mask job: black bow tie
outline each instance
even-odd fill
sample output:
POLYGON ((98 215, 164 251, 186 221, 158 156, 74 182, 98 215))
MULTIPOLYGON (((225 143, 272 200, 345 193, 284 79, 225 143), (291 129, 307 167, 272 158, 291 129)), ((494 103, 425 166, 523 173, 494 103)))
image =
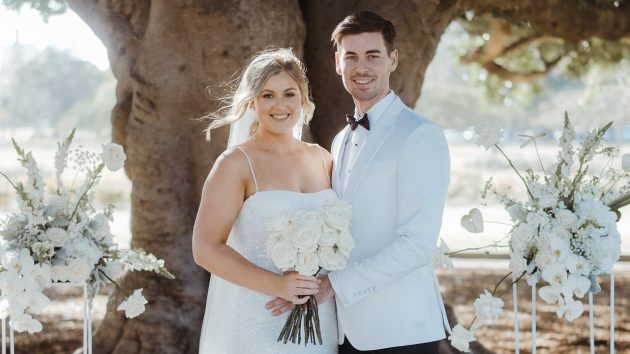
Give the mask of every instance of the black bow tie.
POLYGON ((350 126, 351 130, 354 131, 357 127, 359 125, 363 126, 366 130, 370 131, 370 126, 367 113, 365 114, 364 114, 362 118, 356 121, 353 115, 346 114, 346 118, 347 122, 350 126))

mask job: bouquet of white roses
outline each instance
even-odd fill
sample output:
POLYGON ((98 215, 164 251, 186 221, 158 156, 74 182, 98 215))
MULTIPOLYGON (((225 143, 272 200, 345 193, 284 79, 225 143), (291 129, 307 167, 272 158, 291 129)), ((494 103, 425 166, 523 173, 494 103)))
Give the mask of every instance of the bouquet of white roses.
MULTIPOLYGON (((102 285, 112 282, 127 269, 152 271, 169 278, 174 278, 164 266, 164 261, 142 250, 119 250, 114 242, 109 223, 112 219, 113 206, 109 205, 103 212, 96 212, 92 205, 94 193, 93 187, 97 184, 105 167, 113 171, 122 168, 126 157, 121 146, 114 144, 104 145, 100 161, 94 153, 81 150, 70 150, 75 130, 59 146, 55 157, 56 189, 47 199, 45 191, 46 185, 34 158, 30 152, 25 152, 13 139, 13 144, 23 167, 27 170, 27 181, 14 183, 6 174, 0 173, 15 189, 19 211, 7 216, 0 228, 0 318, 10 318, 10 324, 15 331, 34 333, 42 330, 42 324, 32 317, 32 313, 43 309, 50 300, 41 292, 53 283, 60 282, 87 283, 91 300, 102 285), (62 180, 62 174, 67 167, 69 154, 74 156, 80 170, 87 171, 81 185, 67 187, 62 180)), ((124 310, 127 317, 132 318, 143 312, 146 301, 141 294, 142 289, 138 289, 120 305, 118 310, 124 310)))
MULTIPOLYGON (((342 270, 346 265, 346 260, 355 244, 350 231, 350 226, 352 213, 351 208, 347 203, 335 198, 325 200, 321 210, 315 211, 297 211, 292 213, 277 215, 268 221, 268 229, 267 256, 281 271, 294 270, 303 275, 309 276, 318 274, 322 269, 329 271, 342 270)), ((304 324, 305 344, 310 341, 316 345, 315 338, 322 344, 321 334, 318 313, 318 304, 312 295, 305 304, 295 306, 288 318, 278 338, 286 343, 290 340, 294 343, 301 343, 302 321, 304 324)))
MULTIPOLYGON (((583 313, 582 297, 588 292, 597 293, 600 289, 596 276, 610 273, 614 264, 620 258, 620 238, 616 223, 621 215, 618 209, 630 203, 630 155, 623 155, 622 171, 612 167, 611 163, 620 153, 615 147, 603 146, 602 139, 613 122, 588 133, 577 151, 573 145, 575 131, 565 113, 564 129, 559 141, 560 150, 555 164, 546 169, 539 157, 540 165, 543 175, 539 175, 528 169, 522 175, 498 144, 502 134, 498 128, 488 126, 477 130, 480 146, 494 147, 505 157, 524 185, 528 198, 522 202, 506 193, 497 191, 490 179, 482 193, 484 200, 488 192, 493 193, 504 206, 514 224, 508 234, 511 273, 502 279, 491 294, 487 289, 475 302, 476 317, 483 322, 493 322, 502 312, 503 300, 494 296, 501 282, 511 274, 513 283, 528 275, 528 284, 532 285, 541 280, 546 284, 539 289, 538 293, 545 302, 556 306, 557 317, 572 321, 583 313), (593 171, 592 162, 597 155, 608 159, 601 169, 593 171)), ((451 339, 452 344, 464 351, 468 351, 468 343, 473 340, 473 322, 466 328, 458 324, 451 339)), ((479 209, 474 209, 462 219, 462 225, 471 232, 481 232, 483 228, 483 217, 479 209)), ((522 146, 533 141, 538 155, 536 139, 544 135, 539 134, 533 136, 523 135, 527 140, 522 146)))

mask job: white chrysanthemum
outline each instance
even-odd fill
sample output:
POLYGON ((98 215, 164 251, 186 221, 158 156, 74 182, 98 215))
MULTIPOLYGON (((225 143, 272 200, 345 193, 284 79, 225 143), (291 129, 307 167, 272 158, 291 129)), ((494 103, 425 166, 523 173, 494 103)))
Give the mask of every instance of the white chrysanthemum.
POLYGON ((474 335, 474 331, 467 329, 460 324, 457 324, 452 330, 453 333, 449 337, 452 346, 459 350, 463 352, 468 352, 470 349, 470 343, 476 340, 474 335))
POLYGON ((476 141, 475 142, 477 146, 485 146, 486 150, 495 145, 499 143, 503 134, 502 130, 495 121, 494 123, 484 123, 479 125, 474 128, 474 130, 477 135, 476 141))
POLYGON ((144 305, 148 303, 144 297, 142 293, 142 288, 135 290, 132 295, 131 295, 120 304, 117 308, 118 311, 124 311, 126 317, 131 319, 140 315, 146 310, 144 305))
POLYGON ((499 298, 493 297, 491 293, 488 290, 484 289, 484 293, 477 298, 474 303, 475 312, 481 321, 486 322, 492 322, 499 318, 503 310, 504 302, 499 298))
POLYGON ((108 143, 110 144, 102 145, 104 151, 101 153, 101 157, 107 168, 111 171, 116 171, 124 166, 124 163, 127 158, 122 146, 114 143, 108 143))

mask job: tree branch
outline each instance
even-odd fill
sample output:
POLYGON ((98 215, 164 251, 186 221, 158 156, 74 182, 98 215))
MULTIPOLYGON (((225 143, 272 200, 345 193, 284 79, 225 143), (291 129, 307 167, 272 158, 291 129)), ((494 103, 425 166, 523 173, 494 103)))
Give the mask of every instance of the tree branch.
POLYGON ((623 2, 617 7, 599 5, 591 1, 578 2, 571 0, 518 1, 482 0, 461 0, 459 6, 461 11, 473 10, 477 14, 491 14, 496 17, 503 18, 510 22, 524 21, 532 24, 541 35, 562 38, 576 43, 594 36, 609 40, 619 40, 630 35, 630 5, 623 2))

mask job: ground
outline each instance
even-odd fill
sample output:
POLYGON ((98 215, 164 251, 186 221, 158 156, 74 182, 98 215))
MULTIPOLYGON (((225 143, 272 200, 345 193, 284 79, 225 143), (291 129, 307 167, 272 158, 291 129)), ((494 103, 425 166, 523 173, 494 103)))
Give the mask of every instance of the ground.
MULTIPOLYGON (((35 335, 16 334, 16 353, 43 353, 50 354, 73 353, 82 344, 82 326, 81 317, 82 295, 79 289, 55 288, 50 294, 52 303, 40 317, 44 325, 44 331, 35 335)), ((588 313, 586 312, 572 323, 558 319, 552 307, 539 303, 538 309, 537 342, 537 353, 570 354, 589 353, 588 324, 588 313)), ((452 271, 440 271, 439 276, 445 303, 454 304, 454 310, 460 321, 466 324, 472 319, 473 313, 472 303, 478 294, 497 283, 506 272, 495 269, 457 269, 452 271)), ((615 290, 615 331, 616 353, 630 353, 630 329, 627 325, 630 321, 630 271, 625 270, 615 274, 616 283, 615 290)), ((514 335, 513 328, 512 295, 509 291, 503 297, 505 303, 504 312, 497 324, 481 329, 478 334, 480 341, 489 349, 498 354, 514 353, 514 335)), ((596 334, 595 341, 597 353, 609 352, 608 302, 609 298, 608 278, 602 278, 602 292, 594 297, 596 334)), ((530 289, 524 282, 519 285, 519 318, 521 345, 521 354, 531 353, 531 342, 530 289)), ((105 291, 94 301, 93 320, 96 329, 104 315, 107 296, 105 291)))

